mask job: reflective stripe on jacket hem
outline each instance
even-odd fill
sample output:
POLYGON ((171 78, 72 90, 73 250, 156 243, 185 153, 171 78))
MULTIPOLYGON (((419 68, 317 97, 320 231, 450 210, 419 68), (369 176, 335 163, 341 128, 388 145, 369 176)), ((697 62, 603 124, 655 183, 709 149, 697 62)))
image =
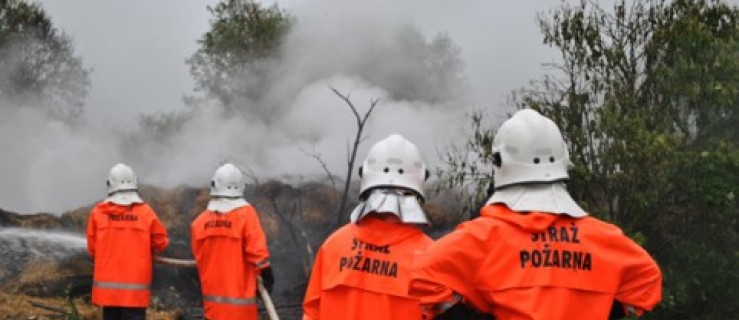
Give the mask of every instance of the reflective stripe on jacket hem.
POLYGON ((235 298, 219 296, 214 296, 206 295, 202 297, 204 301, 218 303, 222 304, 243 305, 247 305, 256 304, 256 298, 235 298))
POLYGON ((131 283, 109 282, 102 282, 95 281, 92 286, 103 289, 111 289, 134 290, 148 290, 150 285, 142 284, 131 283))

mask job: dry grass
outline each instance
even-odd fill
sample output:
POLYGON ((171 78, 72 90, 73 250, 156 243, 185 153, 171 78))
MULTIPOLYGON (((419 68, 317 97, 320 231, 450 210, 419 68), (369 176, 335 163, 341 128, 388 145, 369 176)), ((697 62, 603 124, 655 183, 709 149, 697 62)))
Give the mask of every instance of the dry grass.
MULTIPOLYGON (((64 319, 60 313, 32 306, 31 301, 43 304, 49 306, 68 310, 67 303, 64 298, 45 298, 33 297, 21 294, 11 294, 0 291, 0 319, 25 319, 45 320, 64 319)), ((102 319, 102 309, 89 304, 77 298, 74 303, 83 320, 97 320, 102 319)), ((168 311, 154 310, 150 308, 147 311, 147 319, 154 320, 172 320, 179 319, 182 314, 178 311, 168 311)))
POLYGON ((148 310, 147 311, 147 319, 158 320, 175 320, 180 318, 182 314, 178 311, 155 311, 150 309, 148 310))
MULTIPOLYGON (((89 269, 89 266, 85 268, 77 267, 73 265, 62 267, 56 262, 43 260, 30 262, 16 279, 0 289, 0 320, 19 319, 51 320, 56 319, 64 319, 63 314, 30 305, 32 301, 48 306, 69 310, 68 303, 62 296, 41 297, 35 296, 33 292, 41 290, 48 284, 60 280, 66 276, 75 275, 74 271, 89 269)), ((101 309, 92 305, 84 299, 75 299, 74 303, 82 318, 88 320, 95 320, 102 319, 101 309)), ((147 319, 162 320, 172 320, 180 318, 180 313, 176 311, 164 311, 151 309, 147 311, 147 319)))
POLYGON ((63 289, 66 278, 84 274, 91 274, 91 264, 83 259, 79 259, 67 261, 62 264, 57 261, 45 260, 33 260, 22 266, 22 271, 11 279, 6 279, 5 283, 0 284, 0 289, 12 293, 19 293, 44 296, 55 295, 54 292, 63 289))
MULTIPOLYGON (((56 312, 43 309, 32 306, 30 302, 32 301, 44 304, 49 306, 66 309, 66 301, 62 298, 45 298, 33 297, 21 294, 11 294, 0 291, 0 315, 4 315, 2 319, 29 319, 44 320, 59 319, 61 315, 56 312)), ((92 306, 78 300, 74 302, 83 319, 100 319, 97 315, 98 311, 92 306)))
POLYGON ((59 268, 58 263, 51 261, 34 261, 26 265, 25 269, 15 284, 22 286, 27 285, 35 285, 57 280, 67 275, 59 273, 59 268))

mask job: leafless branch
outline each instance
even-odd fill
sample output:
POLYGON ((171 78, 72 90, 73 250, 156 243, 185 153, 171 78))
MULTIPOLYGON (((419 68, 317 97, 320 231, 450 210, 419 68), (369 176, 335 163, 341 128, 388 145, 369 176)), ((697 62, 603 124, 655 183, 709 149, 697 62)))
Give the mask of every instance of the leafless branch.
POLYGON ((331 90, 345 102, 348 106, 354 115, 358 125, 361 123, 361 118, 356 108, 350 99, 350 95, 348 92, 345 96, 336 89, 332 87, 331 86, 331 90))
POLYGON ((336 183, 333 175, 328 168, 327 163, 323 160, 322 155, 316 150, 316 146, 314 143, 310 152, 307 151, 301 148, 300 150, 305 154, 310 157, 314 158, 320 165, 327 176, 334 190, 336 189, 336 183))
MULTIPOLYGON (((301 241, 305 245, 308 257, 301 257, 301 263, 303 267, 304 274, 308 277, 310 273, 311 264, 313 260, 313 252, 309 245, 309 241, 306 234, 300 226, 291 219, 286 216, 278 206, 277 194, 269 198, 275 215, 288 226, 290 236, 296 248, 301 248, 301 241)), ((303 208, 293 207, 293 213, 300 211, 303 208)), ((299 199, 303 195, 298 195, 299 199)))
POLYGON ((330 88, 339 98, 343 100, 352 112, 356 120, 357 130, 352 144, 350 148, 347 148, 347 169, 341 203, 337 209, 335 227, 338 227, 341 223, 343 214, 347 203, 349 189, 356 159, 358 147, 364 139, 362 133, 369 118, 381 99, 372 99, 370 102, 370 106, 366 112, 362 115, 360 115, 350 98, 349 94, 344 95, 335 88, 331 87, 330 88))

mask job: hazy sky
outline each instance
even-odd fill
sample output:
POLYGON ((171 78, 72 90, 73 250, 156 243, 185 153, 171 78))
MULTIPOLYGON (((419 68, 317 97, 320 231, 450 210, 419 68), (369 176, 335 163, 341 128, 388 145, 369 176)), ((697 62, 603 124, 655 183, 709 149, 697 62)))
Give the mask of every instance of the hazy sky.
MULTIPOLYGON (((248 106, 255 117, 224 117, 217 109, 207 108, 185 125, 181 133, 160 142, 148 137, 131 140, 131 132, 136 133, 138 114, 183 109, 182 96, 192 93, 193 84, 185 61, 197 48, 196 41, 209 27, 209 14, 205 7, 215 1, 158 0, 154 1, 40 0, 56 25, 72 37, 77 52, 91 70, 92 85, 86 112, 88 126, 74 129, 61 125, 30 109, 0 108, 0 149, 14 151, 0 159, 0 208, 24 212, 63 212, 103 198, 106 173, 117 161, 132 165, 142 183, 160 186, 206 186, 217 164, 231 160, 261 177, 312 177, 323 175, 320 165, 301 151, 315 147, 332 172, 342 175, 346 169, 346 144, 355 131, 350 111, 329 91, 329 85, 350 93, 361 112, 374 97, 383 100, 366 128, 367 140, 360 148, 357 161, 362 162, 370 145, 391 133, 400 133, 418 145, 432 169, 440 167, 439 150, 461 142, 468 127, 467 111, 483 108, 493 115, 502 116, 501 107, 510 92, 541 76, 546 71, 541 65, 557 58, 543 45, 535 15, 559 3, 546 0, 506 1, 472 0, 468 1, 386 0, 362 1, 328 0, 279 1, 279 5, 293 14, 298 21, 287 41, 282 60, 273 72, 270 95, 281 108, 279 118, 261 122, 257 113, 269 104, 248 106), (464 76, 470 88, 470 103, 453 107, 392 99, 383 83, 370 83, 348 71, 364 64, 368 51, 386 50, 399 25, 416 24, 427 37, 445 31, 460 48, 465 65, 464 76)), ((400 62, 389 56, 382 65, 371 67, 389 69, 400 62)))
POLYGON ((196 50, 196 39, 208 29, 209 14, 205 6, 217 1, 181 1, 173 0, 155 1, 133 0, 119 1, 71 0, 43 0, 39 1, 51 16, 54 23, 72 37, 77 52, 83 59, 85 65, 93 70, 91 76, 92 86, 86 110, 93 119, 114 119, 129 120, 139 113, 180 108, 182 95, 191 91, 193 85, 184 60, 196 50))

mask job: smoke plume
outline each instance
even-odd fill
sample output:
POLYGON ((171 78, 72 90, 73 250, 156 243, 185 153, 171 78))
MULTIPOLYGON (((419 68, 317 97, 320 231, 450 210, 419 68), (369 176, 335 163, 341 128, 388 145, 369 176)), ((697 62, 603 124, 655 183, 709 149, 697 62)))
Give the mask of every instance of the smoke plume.
MULTIPOLYGON (((465 113, 473 107, 498 107, 491 101, 477 102, 489 93, 480 93, 479 69, 473 69, 473 82, 469 81, 470 60, 454 82, 428 82, 429 76, 409 67, 408 56, 399 51, 399 39, 416 25, 423 38, 430 43, 439 32, 447 32, 428 20, 443 16, 450 8, 437 4, 426 6, 425 2, 415 1, 413 6, 392 1, 354 2, 323 0, 287 8, 295 15, 296 23, 284 45, 281 57, 269 70, 270 83, 262 101, 257 101, 236 115, 227 113, 215 103, 207 103, 191 108, 183 104, 170 108, 173 120, 158 128, 134 125, 114 117, 88 118, 85 125, 73 127, 51 119, 37 110, 3 105, 0 109, 0 208, 28 213, 40 211, 58 213, 91 203, 104 197, 107 170, 118 162, 126 162, 138 173, 140 183, 162 186, 190 185, 203 186, 207 184, 215 168, 225 161, 235 162, 255 178, 311 179, 324 177, 322 166, 305 152, 317 152, 335 175, 344 175, 349 147, 357 126, 349 107, 331 91, 332 87, 349 95, 361 115, 374 98, 381 101, 365 128, 366 139, 360 147, 357 161, 361 162, 373 143, 392 133, 400 133, 418 145, 432 168, 440 165, 438 151, 453 143, 459 143, 467 124, 465 113), (428 85, 417 96, 428 97, 439 93, 438 99, 421 99, 403 93, 418 89, 399 87, 399 83, 423 83, 428 85)), ((450 16, 453 21, 442 21, 442 25, 453 26, 463 23, 466 17, 485 18, 474 6, 460 4, 450 16)), ((88 104, 87 110, 99 115, 107 106, 88 104)), ((485 75, 484 80, 506 78, 510 75, 485 75)), ((533 14, 527 13, 531 30, 535 28, 533 14)), ((511 84, 511 89, 524 84, 524 80, 511 84)), ((455 33, 450 32, 450 39, 455 42, 455 33)), ((496 92, 510 89, 494 88, 496 92)), ((460 46, 464 58, 465 46, 460 46)))

